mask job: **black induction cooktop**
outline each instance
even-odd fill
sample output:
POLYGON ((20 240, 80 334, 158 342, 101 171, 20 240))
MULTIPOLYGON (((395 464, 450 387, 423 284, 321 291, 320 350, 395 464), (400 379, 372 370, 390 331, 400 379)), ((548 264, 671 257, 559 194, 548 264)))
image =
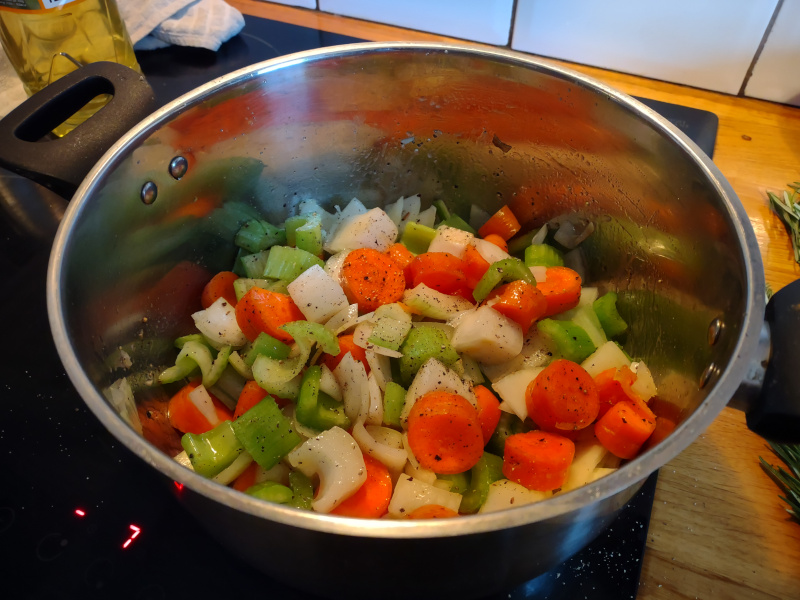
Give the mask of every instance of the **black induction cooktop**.
MULTIPOLYGON (((19 599, 89 599, 246 598, 255 595, 272 599, 309 597, 265 577, 222 549, 180 506, 159 478, 108 433, 84 405, 63 370, 50 335, 45 304, 45 276, 51 238, 32 234, 5 205, 0 206, 0 306, 4 347, 0 364, 0 541, 0 597, 19 599)), ((653 474, 609 529, 584 550, 555 569, 496 598, 553 600, 582 598, 619 600, 636 596, 657 474, 653 474)), ((141 66, 161 105, 214 78, 253 63, 296 51, 360 41, 354 38, 246 16, 246 28, 217 52, 178 47, 137 53, 141 66)), ((642 100, 686 132, 711 156, 718 127, 715 114, 665 103, 642 100)))

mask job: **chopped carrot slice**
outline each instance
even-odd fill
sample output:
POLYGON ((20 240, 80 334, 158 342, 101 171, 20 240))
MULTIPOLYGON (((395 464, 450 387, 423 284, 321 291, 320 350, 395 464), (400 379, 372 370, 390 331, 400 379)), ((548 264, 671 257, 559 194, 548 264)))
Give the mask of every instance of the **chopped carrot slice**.
POLYGON ((215 275, 205 286, 201 295, 201 304, 204 309, 209 307, 220 297, 224 298, 230 305, 235 306, 237 303, 237 297, 232 283, 239 278, 235 273, 228 271, 223 271, 215 275))
POLYGON ((642 400, 621 400, 610 408, 595 424, 595 434, 602 445, 614 455, 624 459, 630 459, 635 457, 642 446, 656 429, 656 416, 642 400))
POLYGON ((594 380, 579 364, 565 359, 558 359, 549 364, 528 386, 526 393, 526 403, 531 419, 542 429, 553 432, 582 429, 589 426, 597 417, 599 409, 599 396, 594 380))
POLYGON ((249 379, 245 384, 240 394, 235 408, 234 419, 238 419, 242 415, 260 402, 269 395, 267 391, 260 387, 257 382, 249 379))
POLYGON ((510 480, 519 483, 530 490, 549 491, 560 488, 565 482, 568 470, 574 457, 575 447, 572 441, 560 435, 543 431, 530 431, 530 432, 511 435, 506 439, 502 472, 510 480))
POLYGON ((482 239, 493 244, 505 252, 508 252, 508 245, 505 239, 503 239, 500 235, 492 233, 493 234, 489 234, 482 239))
POLYGON ((544 296, 537 287, 520 280, 516 280, 498 287, 489 294, 487 301, 492 308, 514 321, 522 328, 523 332, 527 333, 534 322, 543 317, 547 309, 547 302, 544 296))
POLYGON ((469 401, 459 395, 441 391, 434 391, 426 394, 416 400, 408 418, 408 443, 414 455, 423 467, 439 474, 451 474, 462 473, 476 464, 482 455, 484 446, 483 436, 477 410, 469 401))
POLYGON ((472 387, 478 402, 478 415, 485 447, 492 436, 498 424, 501 417, 500 401, 489 389, 481 385, 472 387))
POLYGON ((290 343, 294 340, 289 334, 279 327, 286 323, 306 319, 303 314, 288 295, 253 287, 242 297, 236 305, 236 319, 239 326, 247 338, 252 342, 262 331, 286 343, 290 343))
POLYGON ((331 514, 350 517, 363 518, 379 518, 386 514, 392 495, 392 481, 387 467, 377 460, 365 454, 364 459, 367 472, 367 479, 357 491, 331 511, 331 514))
POLYGON ((232 420, 233 416, 229 410, 216 398, 210 394, 218 421, 211 424, 206 417, 192 401, 189 396, 192 391, 200 385, 199 380, 190 383, 181 388, 170 400, 168 404, 168 416, 170 424, 176 429, 184 433, 201 434, 212 429, 221 422, 227 420, 232 420))
POLYGON ((360 362, 364 365, 367 375, 370 371, 370 367, 366 359, 365 349, 356 345, 352 334, 347 334, 338 336, 340 350, 339 354, 335 356, 325 353, 322 354, 320 362, 328 367, 332 371, 336 368, 343 358, 349 352, 355 360, 360 362))
POLYGON ((470 289, 474 289, 477 284, 489 268, 490 264, 478 251, 473 245, 468 245, 465 251, 464 257, 462 259, 463 269, 466 279, 467 285, 470 289))
POLYGON ((254 460, 245 470, 241 475, 235 479, 232 485, 233 488, 239 491, 244 492, 257 483, 256 479, 259 472, 260 466, 254 460))
POLYGON ((423 284, 444 294, 453 294, 466 287, 466 280, 463 270, 463 261, 452 254, 444 252, 427 252, 417 255, 407 268, 411 281, 411 288, 423 284))
POLYGON ((521 226, 517 218, 508 206, 504 206, 499 210, 478 230, 478 234, 485 239, 492 234, 497 235, 505 241, 507 241, 521 230, 521 226))
POLYGON ((608 410, 613 405, 622 400, 637 398, 631 387, 636 380, 636 374, 626 365, 619 368, 610 368, 598 374, 594 379, 598 391, 600 406, 598 417, 602 417, 608 410))
POLYGON ((365 313, 373 311, 382 305, 399 301, 405 290, 405 277, 402 267, 393 259, 386 254, 370 248, 363 248, 349 252, 340 271, 343 282, 343 288, 350 302, 357 303, 361 312, 365 313))
POLYGON ((417 508, 407 515, 407 519, 423 519, 448 518, 457 517, 458 513, 452 509, 436 504, 430 504, 428 505, 424 505, 417 508))
POLYGON ((582 282, 579 274, 574 270, 564 267, 549 267, 546 271, 546 280, 542 282, 537 282, 537 286, 547 301, 547 312, 542 316, 547 317, 560 313, 577 306, 580 299, 582 282))

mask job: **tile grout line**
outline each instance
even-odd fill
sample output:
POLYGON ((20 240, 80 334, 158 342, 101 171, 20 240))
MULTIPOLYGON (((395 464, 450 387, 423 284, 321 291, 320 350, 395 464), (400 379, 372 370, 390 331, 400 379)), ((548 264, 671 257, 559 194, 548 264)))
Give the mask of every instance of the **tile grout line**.
POLYGON ((783 6, 784 0, 778 0, 778 1, 759 45, 747 70, 741 86, 737 95, 740 96, 745 96, 745 91, 757 63, 776 21, 781 8, 783 6))

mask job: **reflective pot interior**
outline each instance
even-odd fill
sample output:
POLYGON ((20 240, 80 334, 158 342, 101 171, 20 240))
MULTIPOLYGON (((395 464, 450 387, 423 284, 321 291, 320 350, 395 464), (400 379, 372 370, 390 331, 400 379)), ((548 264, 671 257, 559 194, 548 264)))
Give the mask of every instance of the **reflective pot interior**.
MULTIPOLYGON (((564 533, 570 515, 592 513, 584 532, 564 547, 571 553, 590 540, 632 493, 630 488, 690 443, 727 402, 752 353, 760 325, 763 291, 761 264, 749 223, 733 192, 707 157, 668 123, 637 102, 574 73, 505 52, 476 51, 454 46, 362 45, 301 54, 257 65, 201 88, 154 114, 119 142, 98 165, 75 196, 59 233, 51 265, 49 298, 54 334, 69 375, 98 417, 133 450, 168 476, 241 513, 300 527, 349 536, 412 538, 482 533, 527 526, 518 544, 539 524, 548 539, 564 533), (378 206, 418 193, 425 207, 440 198, 465 219, 474 205, 490 213, 508 204, 527 231, 561 218, 594 223, 594 233, 579 247, 586 283, 619 293, 618 308, 630 326, 623 348, 649 365, 660 390, 653 410, 678 426, 668 439, 606 480, 545 503, 551 507, 513 509, 508 516, 466 518, 462 524, 384 525, 380 528, 259 505, 183 471, 150 444, 138 439, 104 402, 102 389, 126 376, 144 402, 161 409, 168 393, 153 384, 154 375, 174 361, 173 338, 191 331, 190 313, 198 308, 199 291, 214 271, 230 269, 235 255, 232 236, 244 219, 256 214, 277 224, 293 213, 301 200, 313 198, 329 209, 356 197, 368 207, 378 206), (711 324, 721 325, 721 334, 709 338, 711 324)), ((527 556, 531 572, 553 566, 527 556)), ((523 575, 517 566, 507 569, 517 581, 523 575)))

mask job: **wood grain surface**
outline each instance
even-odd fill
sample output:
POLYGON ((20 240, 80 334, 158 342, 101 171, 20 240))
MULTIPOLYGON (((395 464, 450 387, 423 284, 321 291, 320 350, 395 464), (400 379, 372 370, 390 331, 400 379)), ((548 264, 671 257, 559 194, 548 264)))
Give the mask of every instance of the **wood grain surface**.
MULTIPOLYGON (((776 487, 759 466, 759 455, 777 463, 762 439, 747 430, 743 414, 728 408, 690 447, 660 470, 638 596, 639 600, 722 599, 788 600, 800 598, 800 524, 789 519, 776 487)), ((800 108, 722 94, 556 60, 551 61, 593 77, 625 93, 711 111, 720 118, 714 160, 743 203, 753 225, 764 262, 766 280, 776 291, 800 276, 800 268, 793 260, 791 244, 784 226, 770 210, 765 191, 782 191, 786 183, 800 180, 800 108)), ((230 4, 247 14, 374 41, 461 41, 446 37, 253 0, 227 0, 230 4)))

